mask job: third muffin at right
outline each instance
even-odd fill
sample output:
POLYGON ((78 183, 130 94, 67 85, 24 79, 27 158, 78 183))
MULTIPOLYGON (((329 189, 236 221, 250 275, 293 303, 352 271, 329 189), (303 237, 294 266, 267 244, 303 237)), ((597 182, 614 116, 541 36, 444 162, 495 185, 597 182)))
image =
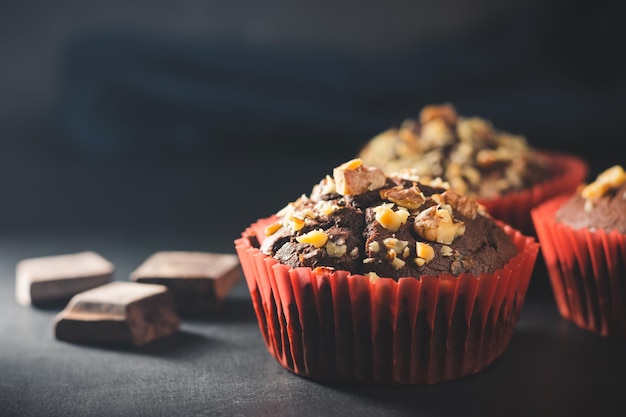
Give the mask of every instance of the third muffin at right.
POLYGON ((574 323, 581 328, 603 336, 626 339, 626 173, 620 164, 603 171, 592 183, 581 185, 575 193, 554 198, 532 209, 531 214, 548 272, 558 309, 562 317, 574 323))

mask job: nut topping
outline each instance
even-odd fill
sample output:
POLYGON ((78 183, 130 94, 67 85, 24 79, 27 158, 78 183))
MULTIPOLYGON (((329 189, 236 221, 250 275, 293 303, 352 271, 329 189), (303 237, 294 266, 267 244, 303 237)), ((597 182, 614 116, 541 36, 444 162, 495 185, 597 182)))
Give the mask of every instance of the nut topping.
POLYGON ((404 207, 410 210, 419 208, 426 200, 426 198, 419 188, 415 184, 410 188, 405 188, 401 186, 397 186, 392 188, 381 190, 380 193, 381 198, 395 203, 399 206, 404 207))
POLYGON ((279 230, 282 226, 283 225, 279 222, 276 222, 272 224, 267 226, 264 231, 266 236, 270 236, 279 230))
POLYGON ((439 205, 428 208, 417 215, 413 226, 415 231, 423 238, 430 241, 446 244, 451 244, 455 238, 464 234, 465 230, 465 226, 463 222, 455 221, 452 216, 450 210, 446 209, 445 205, 439 205))
POLYGON ((453 191, 445 191, 441 196, 441 202, 449 205, 456 210, 461 214, 466 217, 471 219, 475 218, 478 212, 479 208, 479 204, 474 200, 466 196, 457 193, 453 191))
POLYGON ((403 267, 406 263, 405 261, 397 257, 396 257, 391 261, 391 265, 397 270, 403 267))
POLYGON ((451 256, 453 255, 453 251, 451 247, 447 245, 443 245, 440 250, 440 254, 443 256, 451 256))
POLYGON ((457 120, 457 113, 455 109, 452 105, 448 104, 444 104, 442 105, 429 105, 424 107, 421 111, 419 116, 421 124, 425 124, 435 119, 441 119, 448 124, 452 125, 456 124, 457 120))
POLYGON ((406 222, 410 213, 405 209, 401 207, 395 212, 392 208, 395 204, 389 203, 387 204, 383 204, 374 208, 375 215, 376 221, 388 230, 395 232, 399 230, 400 226, 406 222))
POLYGON ((380 246, 378 242, 377 241, 373 241, 369 243, 368 248, 371 252, 377 252, 380 250, 380 246))
POLYGON ((344 244, 336 244, 330 240, 328 240, 324 246, 330 257, 339 258, 346 254, 347 248, 348 247, 344 244))
POLYGON ((392 250, 397 254, 403 253, 404 251, 407 247, 409 242, 407 241, 399 240, 395 238, 387 238, 383 240, 383 243, 387 249, 392 250))
POLYGON ((359 156, 365 164, 373 164, 387 173, 393 173, 410 168, 414 177, 419 176, 422 184, 426 178, 443 177, 453 190, 465 195, 491 198, 512 191, 518 191, 527 185, 550 178, 551 173, 549 161, 529 146, 524 136, 509 133, 496 129, 490 121, 476 117, 466 117, 459 115, 451 104, 424 106, 417 119, 406 119, 399 128, 388 130, 372 138, 362 149, 359 156))
POLYGON ((363 165, 361 159, 357 158, 347 162, 334 169, 333 174, 335 182, 336 190, 340 195, 356 195, 377 189, 385 185, 387 178, 383 171, 375 167, 367 167, 363 165))
POLYGON ((312 245, 316 248, 324 247, 328 239, 328 235, 324 231, 320 229, 316 229, 309 232, 300 236, 296 237, 296 240, 301 243, 307 243, 312 245))
POLYGON ((417 258, 425 261, 421 265, 417 264, 420 266, 430 261, 434 258, 435 254, 434 249, 429 245, 425 243, 421 242, 416 242, 416 254, 417 258))
POLYGON ((618 165, 616 165, 600 173, 597 177, 595 181, 584 187, 581 193, 583 198, 587 200, 596 200, 606 194, 610 189, 619 187, 626 182, 626 173, 622 167, 618 165))

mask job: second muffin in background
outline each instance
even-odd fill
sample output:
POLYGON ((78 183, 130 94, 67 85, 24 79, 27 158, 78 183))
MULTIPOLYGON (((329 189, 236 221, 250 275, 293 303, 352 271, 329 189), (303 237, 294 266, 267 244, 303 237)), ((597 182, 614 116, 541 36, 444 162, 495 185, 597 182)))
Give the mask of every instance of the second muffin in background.
POLYGON ((530 212, 531 208, 550 198, 563 193, 571 193, 586 177, 589 165, 581 158, 561 152, 551 152, 531 147, 523 136, 513 134, 496 129, 489 121, 478 117, 466 117, 459 115, 451 104, 425 106, 417 119, 406 119, 399 128, 391 128, 373 138, 363 146, 358 155, 365 164, 377 166, 389 174, 399 171, 406 170, 427 180, 438 177, 450 183, 451 188, 457 192, 475 198, 484 205, 492 216, 505 222, 527 234, 534 234, 530 212))

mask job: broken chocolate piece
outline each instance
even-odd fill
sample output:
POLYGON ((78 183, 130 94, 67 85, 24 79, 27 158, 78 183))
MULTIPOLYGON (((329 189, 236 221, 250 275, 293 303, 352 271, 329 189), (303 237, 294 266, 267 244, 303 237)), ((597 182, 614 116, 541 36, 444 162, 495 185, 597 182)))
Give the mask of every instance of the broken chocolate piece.
POLYGON ((224 300, 233 287, 241 279, 242 275, 237 255, 231 254, 221 254, 205 252, 177 251, 162 251, 155 253, 149 257, 134 271, 130 275, 131 281, 166 285, 173 294, 179 313, 184 314, 203 314, 213 312, 220 308, 224 300))
POLYGON ((66 302, 75 294, 110 282, 114 271, 114 265, 95 252, 86 251, 78 253, 31 258, 22 260, 16 265, 16 297, 18 302, 23 305, 32 305, 40 306, 66 302))
POLYGON ((85 291, 74 296, 63 311, 55 317, 55 335, 57 339, 69 342, 82 343, 99 343, 130 344, 136 346, 142 346, 154 340, 173 334, 179 329, 180 319, 176 311, 173 298, 166 286, 117 281, 85 291))

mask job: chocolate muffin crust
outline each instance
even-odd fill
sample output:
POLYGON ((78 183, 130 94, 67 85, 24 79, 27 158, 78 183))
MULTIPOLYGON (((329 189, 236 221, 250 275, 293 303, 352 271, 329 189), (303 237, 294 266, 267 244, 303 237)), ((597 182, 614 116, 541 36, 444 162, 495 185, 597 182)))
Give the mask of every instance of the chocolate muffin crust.
POLYGON ((366 164, 379 167, 389 174, 404 170, 408 170, 424 178, 433 178, 440 177, 449 182, 453 190, 459 193, 477 198, 492 199, 513 191, 520 191, 545 181, 553 175, 549 162, 545 156, 533 149, 522 135, 515 135, 495 128, 490 121, 477 117, 466 117, 458 114, 455 108, 450 104, 424 106, 417 119, 408 118, 398 127, 392 127, 370 139, 361 149, 358 156, 366 164))
POLYGON ((360 159, 354 159, 335 169, 332 177, 328 176, 314 186, 309 196, 303 195, 277 213, 278 221, 266 228, 266 237, 261 245, 261 251, 292 267, 322 267, 346 270, 356 274, 369 274, 371 278, 381 277, 398 278, 449 273, 455 275, 466 273, 477 275, 484 272, 492 272, 500 268, 518 252, 511 239, 489 216, 475 200, 451 191, 449 185, 438 178, 422 182, 418 177, 404 176, 386 176, 380 168, 364 166, 360 159))

